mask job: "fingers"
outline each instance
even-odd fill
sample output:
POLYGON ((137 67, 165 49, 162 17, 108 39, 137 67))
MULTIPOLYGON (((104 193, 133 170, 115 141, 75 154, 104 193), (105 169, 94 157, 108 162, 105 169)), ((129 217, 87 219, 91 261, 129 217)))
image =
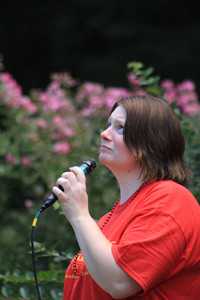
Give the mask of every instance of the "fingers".
POLYGON ((63 177, 61 177, 59 178, 58 179, 56 184, 59 188, 61 186, 60 190, 61 188, 61 191, 63 187, 63 191, 64 190, 70 187, 71 185, 69 180, 63 177))
POLYGON ((84 173, 79 167, 75 166, 76 167, 71 167, 70 170, 72 172, 66 172, 62 174, 62 178, 63 177, 69 180, 72 184, 76 182, 77 181, 81 183, 85 183, 85 175, 84 173))
POLYGON ((75 188, 76 184, 86 185, 85 184, 85 175, 83 171, 78 167, 72 167, 71 169, 70 167, 70 172, 66 172, 62 174, 60 178, 59 177, 56 183, 57 186, 55 186, 53 187, 53 191, 60 200, 64 199, 65 196, 64 193, 67 192, 67 194, 75 188), (60 185, 62 188, 61 190, 59 187, 60 185))
POLYGON ((58 200, 64 200, 64 196, 65 197, 63 192, 64 192, 70 187, 70 183, 69 180, 66 179, 62 177, 58 178, 56 185, 58 186, 54 186, 52 190, 55 195, 60 199, 58 200))
POLYGON ((65 197, 64 194, 60 188, 56 186, 55 185, 52 189, 53 193, 57 196, 59 200, 64 201, 65 197))

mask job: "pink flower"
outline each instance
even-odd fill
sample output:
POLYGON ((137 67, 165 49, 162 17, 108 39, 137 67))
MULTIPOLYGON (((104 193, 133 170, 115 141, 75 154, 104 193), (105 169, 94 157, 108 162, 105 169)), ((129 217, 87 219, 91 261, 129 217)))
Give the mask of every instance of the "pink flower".
POLYGON ((24 96, 24 97, 21 98, 21 104, 24 109, 32 113, 35 113, 37 110, 37 106, 33 103, 31 102, 29 98, 24 96))
POLYGON ((115 101, 117 101, 124 97, 127 97, 131 95, 132 93, 125 89, 126 88, 121 88, 112 87, 108 88, 107 88, 106 92, 106 96, 112 97, 115 101))
POLYGON ((128 81, 129 81, 131 85, 134 85, 132 86, 136 89, 139 89, 141 84, 140 79, 138 79, 136 74, 132 73, 128 74, 128 81))
POLYGON ((45 129, 47 127, 47 123, 43 118, 42 120, 41 118, 36 121, 37 126, 43 129, 45 129))
POLYGON ((29 158, 27 156, 23 156, 21 160, 22 165, 25 166, 29 166, 30 164, 29 158))
MULTIPOLYGON (((187 111, 189 106, 198 107, 199 103, 198 102, 198 97, 195 91, 191 89, 192 88, 192 84, 189 86, 187 84, 185 85, 189 87, 188 90, 184 88, 184 85, 182 85, 183 89, 181 88, 180 90, 180 84, 179 87, 179 91, 178 95, 177 104, 183 111, 185 113, 186 109, 187 111)), ((191 109, 191 114, 193 110, 194 112, 193 114, 195 114, 195 111, 194 109, 191 109)))
POLYGON ((60 84, 58 82, 54 81, 50 84, 50 88, 53 90, 56 90, 60 88, 60 84))
POLYGON ((48 112, 54 112, 58 111, 58 110, 64 114, 66 112, 73 111, 73 107, 71 103, 70 99, 67 98, 65 91, 61 88, 59 83, 57 82, 52 82, 45 93, 41 93, 39 97, 42 104, 42 109, 45 113, 48 112))
POLYGON ((46 92, 45 94, 44 92, 40 94, 39 98, 41 102, 41 103, 45 104, 44 103, 48 102, 48 98, 46 92))
POLYGON ((179 89, 177 90, 182 91, 187 91, 191 92, 195 90, 195 85, 192 81, 188 80, 186 80, 184 81, 176 87, 179 89))
POLYGON ((200 104, 195 104, 197 103, 189 105, 188 105, 183 108, 183 112, 186 114, 190 114, 195 115, 199 113, 200 113, 200 104))
POLYGON ((175 86, 173 81, 169 79, 168 79, 161 81, 161 87, 164 88, 164 92, 163 97, 167 100, 168 104, 170 104, 177 101, 178 96, 177 89, 175 86))
POLYGON ((16 108, 20 106, 21 96, 22 98, 22 92, 21 88, 14 79, 9 73, 3 73, 1 74, 0 75, 0 80, 3 84, 1 92, 2 101, 7 105, 12 107, 16 107, 16 108))
POLYGON ((62 121, 62 120, 61 116, 57 115, 53 117, 53 124, 55 125, 59 125, 62 121))
POLYGON ((88 117, 91 115, 92 115, 93 111, 91 108, 87 108, 83 109, 81 113, 82 113, 83 116, 88 117))
POLYGON ((93 95, 90 99, 90 105, 96 107, 102 107, 102 106, 104 102, 102 97, 95 95, 94 97, 93 95))
POLYGON ((103 89, 102 85, 96 83, 86 82, 83 86, 85 90, 88 94, 101 94, 103 90, 103 89))
POLYGON ((76 85, 77 83, 75 79, 73 79, 69 73, 55 73, 51 76, 52 80, 57 81, 61 84, 63 84, 67 86, 72 87, 76 85))
POLYGON ((54 146, 54 151, 60 154, 68 154, 70 151, 70 145, 65 141, 60 141, 62 142, 57 142, 54 146))
POLYGON ((6 163, 13 163, 15 159, 14 160, 14 156, 10 153, 9 153, 7 154, 6 155, 6 159, 5 157, 6 163))
POLYGON ((133 94, 124 88, 120 88, 110 87, 111 88, 107 88, 107 89, 104 96, 105 100, 104 100, 106 107, 106 108, 111 109, 115 102, 119 100, 124 97, 127 97, 132 95, 133 94))
POLYGON ((169 104, 170 104, 174 102, 176 102, 177 98, 177 94, 175 90, 176 89, 172 90, 174 89, 170 90, 167 90, 164 94, 163 96, 165 100, 166 99, 168 103, 169 104))
POLYGON ((1 93, 2 101, 8 106, 15 108, 19 108, 21 107, 28 111, 32 113, 36 113, 37 108, 35 104, 31 102, 30 98, 22 95, 22 89, 14 79, 9 73, 2 73, 4 74, 0 74, 0 80, 3 84, 3 87, 1 93))
POLYGON ((25 205, 27 208, 32 207, 33 203, 32 200, 28 199, 25 200, 25 205))
POLYGON ((106 107, 110 110, 113 106, 115 104, 116 100, 113 99, 108 97, 106 100, 106 107))
POLYGON ((200 105, 198 101, 198 96, 196 92, 195 91, 195 85, 192 81, 188 80, 186 80, 179 84, 175 86, 175 85, 172 80, 163 80, 161 83, 161 87, 166 89, 163 96, 168 102, 170 105, 172 102, 176 102, 177 106, 181 109, 183 113, 188 114, 192 114, 194 115, 199 112, 199 107, 200 105))
POLYGON ((79 87, 76 99, 78 103, 82 103, 88 98, 90 98, 94 96, 97 97, 103 95, 104 89, 102 85, 96 83, 86 82, 79 87))
POLYGON ((63 129, 63 134, 64 132, 65 136, 70 137, 74 136, 74 131, 70 128, 67 127, 63 129))
POLYGON ((174 84, 172 80, 168 79, 166 79, 161 82, 161 87, 168 89, 170 89, 174 88, 174 84))

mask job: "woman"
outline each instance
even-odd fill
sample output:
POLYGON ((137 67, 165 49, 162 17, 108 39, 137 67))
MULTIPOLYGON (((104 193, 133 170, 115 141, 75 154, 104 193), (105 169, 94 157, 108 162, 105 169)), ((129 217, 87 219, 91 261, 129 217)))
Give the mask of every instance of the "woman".
POLYGON ((107 129, 101 133, 101 145, 99 157, 100 162, 111 170, 119 183, 120 191, 120 197, 113 209, 96 224, 89 213, 84 174, 78 166, 72 168, 58 179, 57 185, 62 185, 64 192, 54 186, 53 191, 59 199, 65 215, 72 226, 79 244, 81 251, 72 261, 66 272, 63 299, 68 300, 79 300, 92 299, 96 300, 113 299, 182 299, 195 300, 200 299, 200 209, 198 203, 189 191, 184 187, 188 181, 189 171, 184 159, 184 139, 178 119, 172 109, 162 100, 148 96, 135 96, 121 100, 114 105, 109 118, 107 129))

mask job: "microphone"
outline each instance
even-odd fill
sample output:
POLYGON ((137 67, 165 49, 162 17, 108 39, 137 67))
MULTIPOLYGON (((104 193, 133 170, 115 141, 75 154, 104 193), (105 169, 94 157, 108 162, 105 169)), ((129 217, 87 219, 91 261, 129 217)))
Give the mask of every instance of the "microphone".
MULTIPOLYGON (((85 176, 92 172, 96 167, 97 165, 95 160, 91 158, 90 158, 85 161, 84 161, 82 165, 79 166, 80 169, 84 172, 85 176)), ((46 208, 50 207, 58 200, 57 196, 53 193, 46 198, 39 210, 41 214, 46 208)), ((61 187, 63 186, 59 186, 59 188, 63 191, 65 190, 61 187)))

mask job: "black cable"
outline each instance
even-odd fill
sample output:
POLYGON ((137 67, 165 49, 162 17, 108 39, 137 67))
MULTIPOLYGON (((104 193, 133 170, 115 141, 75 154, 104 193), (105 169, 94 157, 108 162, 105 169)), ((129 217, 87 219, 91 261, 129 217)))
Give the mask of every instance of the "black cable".
POLYGON ((31 239, 32 255, 33 270, 34 274, 35 282, 38 298, 38 300, 41 300, 41 298, 38 284, 37 277, 35 262, 34 247, 34 232, 35 226, 32 226, 31 235, 31 239))

